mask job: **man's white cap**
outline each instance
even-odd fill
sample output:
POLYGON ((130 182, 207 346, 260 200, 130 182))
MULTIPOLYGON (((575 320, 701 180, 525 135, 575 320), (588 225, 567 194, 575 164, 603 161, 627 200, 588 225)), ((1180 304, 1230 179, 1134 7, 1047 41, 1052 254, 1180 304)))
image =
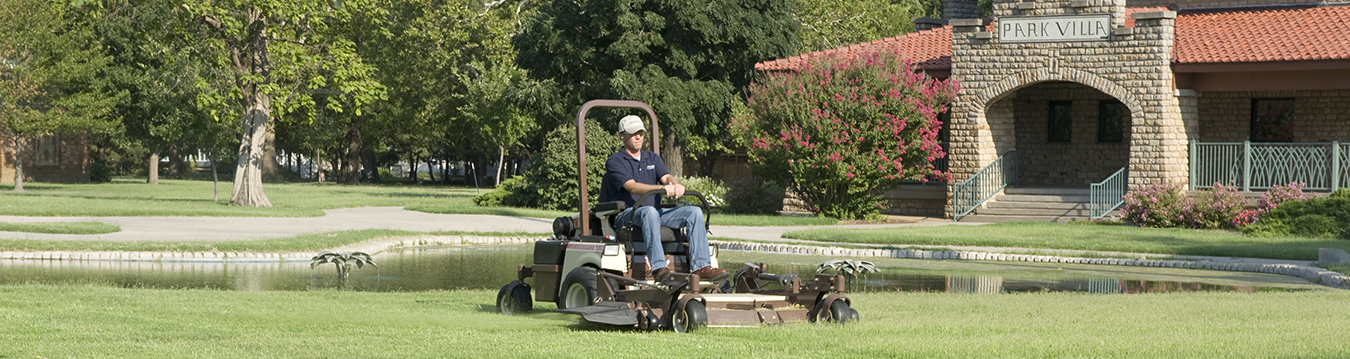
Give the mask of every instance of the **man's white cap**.
POLYGON ((620 133, 635 134, 645 130, 644 124, 638 116, 633 115, 629 115, 622 118, 619 122, 620 133))

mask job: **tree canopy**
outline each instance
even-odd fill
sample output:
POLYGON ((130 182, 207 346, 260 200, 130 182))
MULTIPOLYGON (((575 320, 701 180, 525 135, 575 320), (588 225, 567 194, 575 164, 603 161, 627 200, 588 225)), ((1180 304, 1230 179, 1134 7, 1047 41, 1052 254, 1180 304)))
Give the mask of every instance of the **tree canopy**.
POLYGON ((680 171, 681 154, 687 150, 690 158, 706 158, 712 153, 726 150, 724 144, 729 139, 725 126, 739 97, 740 90, 756 77, 753 66, 756 62, 792 55, 796 50, 799 25, 793 17, 795 3, 786 1, 722 0, 597 0, 593 1, 545 1, 536 12, 522 17, 520 33, 514 37, 513 43, 519 52, 516 63, 538 82, 540 96, 552 96, 556 103, 541 110, 556 122, 541 124, 546 130, 567 123, 571 113, 587 100, 605 98, 643 101, 655 108, 663 129, 662 150, 672 171, 680 171))

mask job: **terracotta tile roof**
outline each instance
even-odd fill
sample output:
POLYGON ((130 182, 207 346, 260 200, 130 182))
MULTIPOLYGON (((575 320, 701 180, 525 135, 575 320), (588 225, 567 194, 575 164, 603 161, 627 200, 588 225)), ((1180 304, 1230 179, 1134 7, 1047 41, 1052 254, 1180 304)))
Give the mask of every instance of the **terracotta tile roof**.
POLYGON ((845 54, 858 54, 874 52, 887 49, 899 50, 902 56, 917 61, 920 68, 927 69, 950 69, 952 27, 946 26, 882 39, 868 42, 814 52, 791 57, 763 62, 755 65, 756 71, 789 71, 797 69, 803 64, 808 62, 817 57, 845 54))
POLYGON ((1186 14, 1178 15, 1176 21, 1176 34, 1173 60, 1179 63, 1218 63, 1350 59, 1350 6, 1291 8, 1186 14))
MULTIPOLYGON (((1173 60, 1179 63, 1269 62, 1276 61, 1350 59, 1350 6, 1331 7, 1275 8, 1244 10, 1221 10, 1181 14, 1177 17, 1173 60)), ((902 55, 918 62, 920 67, 927 70, 950 69, 952 28, 948 26, 883 39, 758 63, 754 67, 759 71, 789 71, 816 57, 840 54, 856 54, 888 49, 898 50, 902 55)), ((1151 8, 1126 8, 1127 15, 1137 12, 1162 11, 1167 8, 1155 7, 1151 8)), ((1134 21, 1127 16, 1126 27, 1134 27, 1134 21)))
MULTIPOLYGON (((755 65, 756 71, 787 71, 797 69, 803 63, 817 57, 839 54, 855 54, 873 52, 883 49, 896 49, 905 57, 917 61, 920 68, 927 70, 940 70, 951 69, 951 44, 952 30, 951 26, 941 27, 863 43, 809 53, 791 57, 763 62, 755 65)), ((1154 7, 1150 8, 1126 8, 1126 27, 1133 27, 1135 21, 1127 16, 1135 12, 1160 11, 1167 9, 1163 7, 1154 7)), ((991 25, 985 31, 993 31, 991 25)))

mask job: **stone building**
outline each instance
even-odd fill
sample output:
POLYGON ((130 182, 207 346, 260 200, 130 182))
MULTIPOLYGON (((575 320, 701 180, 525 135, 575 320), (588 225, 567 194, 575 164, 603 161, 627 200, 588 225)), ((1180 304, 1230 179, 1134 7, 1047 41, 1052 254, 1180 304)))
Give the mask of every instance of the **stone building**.
POLYGON ((1247 192, 1293 182, 1305 182, 1310 190, 1327 191, 1350 186, 1350 7, 1350 3, 1266 0, 1201 1, 1195 0, 1067 0, 1038 1, 994 0, 990 18, 915 19, 920 32, 757 64, 757 71, 790 71, 814 57, 892 50, 918 62, 930 76, 958 80, 961 90, 950 107, 948 165, 955 179, 944 186, 905 186, 891 193, 893 213, 939 215, 967 220, 1071 220, 1109 215, 1126 189, 1153 184, 1179 184, 1194 190, 1228 182, 1247 192))
MULTIPOLYGON (((45 182, 81 183, 90 181, 88 147, 88 135, 56 135, 27 140, 25 151, 24 181, 45 182)), ((0 183, 14 183, 15 169, 15 160, 14 141, 0 136, 0 183)))

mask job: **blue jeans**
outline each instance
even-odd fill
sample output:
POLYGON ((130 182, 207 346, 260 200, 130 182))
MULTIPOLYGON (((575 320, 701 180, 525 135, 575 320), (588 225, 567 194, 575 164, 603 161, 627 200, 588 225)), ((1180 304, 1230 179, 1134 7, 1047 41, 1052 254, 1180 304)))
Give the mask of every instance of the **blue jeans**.
POLYGON ((636 218, 632 221, 635 226, 642 228, 642 237, 647 249, 646 254, 651 270, 667 267, 664 250, 661 243, 659 226, 675 229, 686 228, 689 242, 689 257, 691 271, 703 268, 711 265, 709 247, 703 214, 700 208, 695 206, 688 206, 658 209, 649 205, 635 208, 630 208, 620 213, 616 219, 616 225, 621 225, 627 222, 636 209, 636 218))

